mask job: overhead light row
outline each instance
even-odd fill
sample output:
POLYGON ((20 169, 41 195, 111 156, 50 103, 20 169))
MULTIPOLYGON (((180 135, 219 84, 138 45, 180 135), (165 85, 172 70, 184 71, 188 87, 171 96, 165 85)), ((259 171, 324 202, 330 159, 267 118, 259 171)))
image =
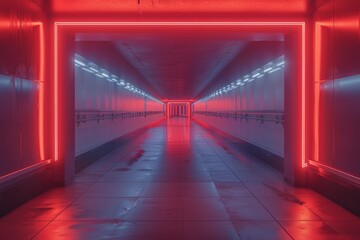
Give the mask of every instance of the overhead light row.
POLYGON ((279 70, 285 67, 285 65, 284 56, 282 56, 278 58, 253 71, 252 72, 247 74, 233 82, 221 88, 209 95, 199 100, 198 102, 205 101, 206 101, 217 96, 230 91, 246 84, 262 77, 267 74, 270 74, 279 70))
POLYGON ((74 62, 75 66, 85 71, 94 75, 99 78, 101 78, 110 82, 112 82, 117 85, 121 86, 130 91, 148 98, 163 104, 163 102, 153 97, 147 93, 145 91, 141 90, 130 83, 119 77, 100 67, 94 63, 81 56, 77 54, 75 54, 74 62))

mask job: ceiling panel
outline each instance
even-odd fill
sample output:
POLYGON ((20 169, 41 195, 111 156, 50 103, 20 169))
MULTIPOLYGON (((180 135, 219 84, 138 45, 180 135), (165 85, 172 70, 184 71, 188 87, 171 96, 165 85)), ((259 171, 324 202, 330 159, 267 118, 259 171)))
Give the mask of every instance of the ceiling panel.
POLYGON ((233 31, 222 31, 218 28, 217 31, 186 29, 172 29, 165 31, 126 32, 98 33, 92 32, 82 33, 78 33, 76 37, 76 41, 107 41, 112 43, 115 47, 120 55, 143 77, 145 86, 150 84, 157 93, 153 94, 164 99, 198 99, 207 87, 214 82, 217 76, 248 46, 249 42, 272 41, 283 41, 283 35, 278 33, 249 33, 233 31))
POLYGON ((170 36, 155 36, 151 39, 144 40, 142 39, 129 39, 116 41, 115 44, 120 54, 139 72, 143 75, 145 79, 155 87, 163 98, 172 99, 179 99, 183 98, 188 99, 195 98, 200 91, 237 55, 238 55, 247 43, 244 41, 225 41, 209 39, 202 37, 191 38, 172 33, 170 36))

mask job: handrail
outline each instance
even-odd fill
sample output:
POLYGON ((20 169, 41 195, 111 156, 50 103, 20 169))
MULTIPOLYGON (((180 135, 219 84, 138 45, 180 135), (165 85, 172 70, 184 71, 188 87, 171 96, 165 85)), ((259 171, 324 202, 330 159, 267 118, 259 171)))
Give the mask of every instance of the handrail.
POLYGON ((201 114, 203 115, 223 118, 232 118, 236 120, 238 119, 242 120, 243 119, 247 120, 250 119, 254 120, 259 121, 262 123, 266 121, 268 122, 272 122, 284 124, 284 113, 283 111, 273 110, 267 110, 261 111, 252 110, 248 111, 225 111, 221 112, 203 111, 195 111, 194 114, 201 114))
POLYGON ((115 111, 105 111, 93 109, 76 109, 75 112, 75 121, 78 125, 79 127, 80 123, 85 123, 91 121, 96 121, 99 123, 103 120, 109 119, 113 120, 118 119, 123 120, 129 118, 145 117, 150 115, 159 114, 165 114, 165 112, 163 111, 137 111, 133 112, 115 111))

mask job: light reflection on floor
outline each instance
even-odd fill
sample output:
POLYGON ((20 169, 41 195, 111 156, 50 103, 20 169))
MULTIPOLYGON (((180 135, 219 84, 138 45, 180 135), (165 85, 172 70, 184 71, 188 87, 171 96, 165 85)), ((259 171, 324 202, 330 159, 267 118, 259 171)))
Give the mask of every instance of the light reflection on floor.
POLYGON ((242 151, 235 152, 226 147, 223 137, 217 136, 186 118, 172 118, 134 138, 123 146, 101 159, 78 174, 74 183, 65 188, 52 189, 32 200, 0 219, 0 239, 7 239, 158 239, 217 239, 357 239, 360 234, 360 219, 311 190, 291 187, 283 182, 282 174, 242 151))

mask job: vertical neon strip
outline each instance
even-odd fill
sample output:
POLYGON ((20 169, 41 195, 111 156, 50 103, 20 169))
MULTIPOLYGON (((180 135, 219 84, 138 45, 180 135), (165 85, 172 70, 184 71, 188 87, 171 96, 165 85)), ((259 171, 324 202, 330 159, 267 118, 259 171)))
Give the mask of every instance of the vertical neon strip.
POLYGON ((305 34, 306 30, 305 27, 305 23, 304 21, 301 25, 302 29, 302 37, 301 41, 302 47, 302 53, 301 59, 302 57, 301 64, 301 75, 302 73, 301 82, 301 89, 302 93, 301 98, 301 129, 301 136, 301 151, 302 167, 306 167, 308 165, 306 161, 305 140, 305 123, 306 119, 305 116, 306 112, 305 105, 306 104, 305 97, 306 96, 305 91, 305 76, 306 76, 305 66, 306 38, 305 34))
POLYGON ((319 161, 319 97, 320 85, 321 73, 320 75, 321 67, 321 26, 319 22, 315 22, 315 39, 314 44, 315 42, 314 51, 314 105, 313 113, 314 115, 313 124, 314 130, 313 128, 314 136, 314 161, 319 161))
POLYGON ((187 115, 186 113, 187 117, 191 118, 190 117, 190 103, 187 103, 186 105, 187 111, 187 115))
POLYGON ((170 105, 168 101, 167 106, 167 110, 166 108, 167 114, 167 118, 171 117, 170 116, 170 105))
POLYGON ((45 151, 44 132, 44 83, 45 85, 44 70, 45 58, 44 53, 45 55, 44 47, 45 49, 44 42, 44 32, 43 23, 40 23, 39 28, 39 55, 40 59, 39 66, 39 83, 40 81, 39 88, 39 138, 40 158, 41 160, 45 160, 45 151))
POLYGON ((59 145, 58 136, 59 128, 58 121, 58 23, 55 22, 54 27, 54 161, 57 161, 59 158, 59 148, 58 143, 59 145))
POLYGON ((44 74, 44 68, 45 60, 44 62, 45 57, 44 34, 43 22, 33 22, 32 21, 31 26, 36 27, 36 28, 39 33, 39 52, 38 79, 39 84, 38 101, 38 137, 39 151, 40 159, 41 161, 45 160, 45 154, 44 127, 45 129, 44 122, 44 79, 45 81, 44 74))

